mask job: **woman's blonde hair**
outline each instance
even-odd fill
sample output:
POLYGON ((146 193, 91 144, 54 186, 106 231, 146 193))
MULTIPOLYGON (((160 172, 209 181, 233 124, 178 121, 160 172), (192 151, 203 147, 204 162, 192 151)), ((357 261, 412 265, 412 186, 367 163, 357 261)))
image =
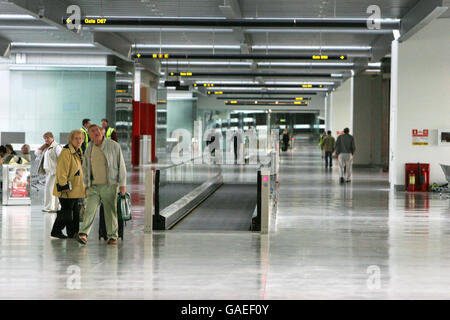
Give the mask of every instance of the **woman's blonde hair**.
POLYGON ((68 137, 68 144, 71 144, 71 142, 75 136, 79 134, 80 135, 83 137, 83 141, 85 137, 85 136, 83 132, 79 129, 76 129, 71 131, 68 137))

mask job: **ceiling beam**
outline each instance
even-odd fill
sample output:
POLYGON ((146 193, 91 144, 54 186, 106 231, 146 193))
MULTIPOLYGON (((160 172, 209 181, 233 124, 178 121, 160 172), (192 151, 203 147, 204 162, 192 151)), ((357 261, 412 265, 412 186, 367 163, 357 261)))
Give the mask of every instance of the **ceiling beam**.
POLYGON ((67 17, 67 9, 70 5, 69 1, 63 0, 56 1, 52 0, 28 1, 30 0, 9 0, 9 2, 14 4, 20 8, 26 11, 31 15, 43 22, 47 23, 49 25, 57 27, 59 31, 72 35, 73 40, 94 43, 97 47, 107 51, 116 56, 126 61, 132 61, 128 56, 131 48, 131 43, 128 43, 124 38, 108 33, 101 33, 101 34, 89 32, 78 33, 70 31, 63 23, 63 17, 67 17))
POLYGON ((10 50, 10 46, 11 42, 8 40, 4 38, 0 37, 0 56, 7 56, 9 54, 10 50))
MULTIPOLYGON (((353 28, 357 29, 367 30, 367 18, 291 18, 287 19, 261 18, 239 18, 235 19, 217 18, 199 18, 173 17, 167 18, 142 16, 140 17, 124 17, 102 16, 83 16, 81 20, 82 25, 93 26, 97 23, 88 21, 97 21, 97 19, 102 19, 101 27, 136 26, 195 26, 207 28, 222 27, 255 27, 260 28, 264 27, 275 28, 353 28)), ((380 19, 380 29, 399 29, 400 25, 400 19, 380 19)))
POLYGON ((93 41, 96 46, 108 51, 112 54, 120 58, 125 61, 131 61, 131 45, 133 44, 123 37, 118 34, 112 33, 97 33, 93 32, 93 41))
POLYGON ((433 20, 443 14, 450 6, 450 0, 421 0, 402 18, 399 41, 402 42, 406 40, 416 33, 425 26, 433 20))
POLYGON ((372 47, 372 53, 371 62, 378 62, 389 53, 390 54, 392 41, 394 40, 394 36, 392 32, 391 34, 387 34, 385 35, 379 36, 373 41, 371 45, 372 47))
MULTIPOLYGON (((242 17, 239 0, 225 0, 225 4, 222 6, 218 6, 224 16, 228 19, 241 19, 242 17)), ((241 46, 241 53, 248 54, 250 53, 253 42, 251 35, 247 33, 245 33, 242 27, 234 27, 233 30, 234 34, 236 34, 241 46)))

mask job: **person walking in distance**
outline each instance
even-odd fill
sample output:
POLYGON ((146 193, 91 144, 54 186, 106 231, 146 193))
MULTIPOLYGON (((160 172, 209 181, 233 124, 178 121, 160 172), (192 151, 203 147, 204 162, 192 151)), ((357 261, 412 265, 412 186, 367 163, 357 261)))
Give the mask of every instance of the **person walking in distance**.
POLYGON ((332 159, 332 155, 335 149, 335 139, 332 135, 332 133, 330 130, 327 132, 327 136, 324 139, 323 143, 322 144, 323 151, 325 152, 325 168, 332 168, 333 164, 332 159))
POLYGON ((84 141, 81 147, 82 152, 84 153, 89 144, 89 143, 91 140, 88 133, 88 130, 90 126, 90 119, 83 119, 82 123, 82 127, 80 129, 84 134, 84 141))
POLYGON ((36 150, 36 156, 41 158, 39 164, 38 173, 46 176, 45 184, 44 201, 44 207, 43 212, 57 212, 59 208, 59 203, 58 198, 53 195, 53 189, 55 185, 56 177, 56 170, 58 158, 62 150, 62 148, 54 139, 52 132, 46 132, 43 136, 45 143, 36 150))
POLYGON ((83 165, 84 181, 87 199, 84 219, 78 235, 78 241, 82 244, 87 244, 87 239, 93 224, 99 205, 103 203, 108 243, 109 244, 117 244, 118 234, 117 199, 118 189, 123 196, 126 192, 126 181, 127 175, 125 163, 121 149, 119 144, 111 139, 106 139, 102 133, 100 127, 94 124, 89 127, 89 135, 92 141, 85 151, 83 165))
POLYGON ((340 135, 337 139, 335 148, 338 159, 340 170, 340 183, 344 183, 344 181, 349 182, 351 181, 352 169, 352 162, 355 151, 356 150, 354 138, 353 136, 349 134, 349 128, 344 128, 344 134, 340 135), (345 172, 345 180, 344 177, 344 170, 345 172))
POLYGON ((323 131, 321 136, 320 137, 319 142, 318 144, 321 149, 322 157, 323 160, 325 156, 324 148, 323 147, 323 143, 325 139, 327 134, 326 131, 323 131))
POLYGON ((83 179, 82 158, 81 146, 84 140, 84 133, 80 130, 73 130, 69 135, 68 144, 64 146, 58 159, 56 170, 56 182, 53 191, 53 195, 59 198, 61 209, 58 213, 51 232, 51 236, 62 239, 71 238, 78 234, 79 228, 79 215, 80 209, 79 200, 85 197, 85 191, 83 179), (62 233, 63 228, 66 227, 67 236, 62 233))

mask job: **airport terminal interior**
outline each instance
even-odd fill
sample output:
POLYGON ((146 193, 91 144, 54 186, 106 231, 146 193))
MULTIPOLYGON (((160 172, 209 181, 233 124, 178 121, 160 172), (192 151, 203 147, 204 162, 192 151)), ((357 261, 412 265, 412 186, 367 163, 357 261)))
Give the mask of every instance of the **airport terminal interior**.
POLYGON ((450 299, 450 29, 450 2, 446 0, 82 0, 0 1, 0 140, 1 147, 0 266, 0 299, 92 299, 205 300, 450 299), (85 245, 67 228, 62 231, 68 238, 54 237, 55 220, 66 213, 57 197, 52 195, 64 163, 63 151, 76 150, 74 139, 82 128, 83 147, 72 153, 83 166, 83 178, 67 176, 66 182, 85 183, 87 198, 74 203, 85 212, 79 226, 84 228, 89 211, 96 215, 85 245), (126 190, 130 198, 118 196, 117 209, 111 217, 108 205, 94 207, 90 201, 100 177, 98 155, 103 154, 107 184, 114 173, 125 173, 119 161, 109 161, 108 139, 118 142, 126 169, 126 190), (117 244, 111 236, 109 219, 119 222, 117 244), (105 129, 99 145, 94 138, 95 124, 105 129), (57 173, 49 173, 53 160, 57 173))

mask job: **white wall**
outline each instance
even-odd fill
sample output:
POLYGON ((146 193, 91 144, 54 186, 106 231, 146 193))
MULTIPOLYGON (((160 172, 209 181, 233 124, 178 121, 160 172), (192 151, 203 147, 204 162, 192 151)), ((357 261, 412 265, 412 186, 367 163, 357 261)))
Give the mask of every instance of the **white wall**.
POLYGON ((0 133, 3 128, 9 127, 8 122, 9 115, 10 93, 10 80, 9 61, 0 57, 0 133))
POLYGON ((442 163, 450 165, 450 147, 437 146, 437 129, 442 128, 450 128, 450 19, 439 19, 434 21, 403 43, 399 44, 398 114, 396 148, 394 165, 396 170, 394 185, 404 185, 404 164, 410 162, 416 162, 431 163, 430 182, 445 182, 445 177, 438 164, 442 163), (430 129, 430 146, 412 146, 412 129, 430 129))
POLYGON ((351 79, 348 79, 339 87, 332 93, 331 106, 331 130, 333 135, 337 135, 337 131, 342 131, 346 127, 352 129, 352 109, 353 111, 352 102, 352 90, 351 79))

